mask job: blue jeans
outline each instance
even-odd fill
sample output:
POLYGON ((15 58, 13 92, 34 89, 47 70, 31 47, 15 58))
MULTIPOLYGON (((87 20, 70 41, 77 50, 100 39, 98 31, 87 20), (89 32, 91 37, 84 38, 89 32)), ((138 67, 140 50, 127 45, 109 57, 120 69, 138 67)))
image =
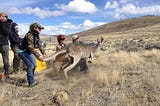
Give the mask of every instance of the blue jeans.
POLYGON ((26 65, 27 67, 27 80, 29 85, 30 85, 35 81, 34 78, 33 70, 36 66, 36 64, 35 59, 33 54, 30 54, 26 52, 22 52, 18 53, 19 56, 23 61, 26 65))

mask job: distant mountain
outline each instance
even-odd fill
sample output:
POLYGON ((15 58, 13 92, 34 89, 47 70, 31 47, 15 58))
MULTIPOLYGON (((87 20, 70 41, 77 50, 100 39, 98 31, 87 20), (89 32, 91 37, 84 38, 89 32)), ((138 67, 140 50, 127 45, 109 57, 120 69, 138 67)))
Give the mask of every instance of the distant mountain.
POLYGON ((76 33, 74 34, 78 34, 77 35, 82 37, 83 36, 94 35, 105 34, 109 33, 114 32, 124 31, 138 28, 146 27, 154 25, 160 23, 160 16, 141 16, 143 17, 133 18, 121 20, 114 22, 109 23, 93 28, 82 32, 76 33))

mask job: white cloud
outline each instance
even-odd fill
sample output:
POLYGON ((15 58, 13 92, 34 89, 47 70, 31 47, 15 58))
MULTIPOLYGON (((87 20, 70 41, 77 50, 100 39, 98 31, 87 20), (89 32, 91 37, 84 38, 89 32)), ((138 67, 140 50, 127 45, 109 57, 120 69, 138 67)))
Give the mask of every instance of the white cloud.
POLYGON ((115 13, 113 17, 117 19, 120 19, 121 17, 119 13, 115 13))
POLYGON ((90 20, 85 20, 83 24, 85 27, 90 27, 94 26, 94 23, 90 20))
POLYGON ((45 29, 42 30, 41 34, 50 35, 55 35, 62 34, 66 34, 67 32, 68 31, 60 26, 44 26, 45 29))
POLYGON ((70 29, 75 30, 80 29, 75 25, 74 25, 70 22, 63 22, 65 23, 61 23, 60 26, 65 29, 70 29))
MULTIPOLYGON (((73 0, 75 1, 70 1, 68 5, 61 4, 59 5, 60 4, 55 4, 55 6, 60 10, 56 10, 52 11, 48 9, 41 9, 38 7, 33 8, 31 7, 25 7, 17 8, 15 3, 15 5, 11 5, 7 7, 11 7, 10 8, 6 10, 9 14, 26 14, 30 15, 32 14, 39 17, 40 18, 44 18, 54 16, 62 16, 66 14, 66 12, 73 12, 84 13, 93 14, 97 12, 98 10, 93 3, 85 1, 86 0, 73 0)), ((35 3, 33 1, 31 2, 26 2, 26 4, 29 3, 27 4, 31 3, 35 3)), ((19 3, 17 2, 16 1, 17 5, 19 5, 21 4, 17 4, 19 3)), ((12 0, 12 3, 9 4, 14 4, 12 0)), ((19 7, 21 6, 17 6, 19 7)))
POLYGON ((119 0, 117 3, 116 1, 110 2, 106 2, 105 9, 112 9, 112 11, 108 11, 106 12, 107 14, 111 13, 110 15, 114 17, 114 18, 121 19, 128 17, 130 15, 136 15, 134 16, 143 15, 160 15, 160 5, 158 4, 147 6, 142 7, 138 6, 139 2, 134 2, 136 4, 129 3, 133 0, 119 0))
POLYGON ((149 6, 145 7, 140 7, 136 6, 133 4, 129 4, 131 3, 124 5, 122 8, 118 9, 116 9, 115 14, 124 15, 130 15, 128 14, 135 15, 160 15, 160 5, 149 6))
POLYGON ((84 17, 80 16, 70 16, 71 19, 84 19, 84 17))
POLYGON ((127 3, 132 0, 120 0, 120 3, 127 3))
POLYGON ((43 1, 45 0, 6 0, 8 1, 4 0, 1 0, 0 5, 0 10, 3 11, 7 11, 9 7, 10 8, 14 8, 12 7, 21 8, 25 6, 35 4, 43 1))
POLYGON ((80 24, 80 27, 81 29, 86 30, 100 25, 106 24, 106 22, 93 22, 90 20, 85 20, 81 26, 80 24))
MULTIPOLYGON (((64 34, 66 35, 74 33, 85 30, 101 25, 107 23, 105 22, 93 22, 90 20, 85 20, 82 24, 76 25, 75 25, 70 22, 66 22, 59 24, 61 25, 55 26, 49 26, 41 25, 45 27, 44 28, 41 32, 41 34, 49 35, 53 35, 64 34)), ((28 32, 29 28, 29 25, 31 24, 26 23, 22 24, 24 23, 18 23, 19 27, 19 33, 20 35, 24 35, 28 32)))
POLYGON ((122 14, 120 13, 125 14, 133 14, 137 13, 137 7, 135 5, 131 4, 127 4, 125 5, 121 8, 120 9, 116 9, 116 13, 122 14))
POLYGON ((106 2, 105 9, 115 9, 119 7, 118 3, 115 1, 111 4, 111 2, 106 2))
POLYGON ((56 4, 56 5, 58 8, 63 10, 64 11, 73 12, 84 13, 93 14, 97 12, 98 10, 94 4, 88 1, 84 0, 72 0, 74 1, 70 1, 68 5, 61 4, 61 5, 56 4))
POLYGON ((31 24, 25 23, 18 23, 19 27, 19 34, 21 35, 25 35, 29 30, 29 25, 31 24))
POLYGON ((62 11, 56 11, 42 10, 41 9, 37 7, 33 8, 29 7, 24 7, 26 8, 17 9, 19 8, 11 8, 7 11, 11 14, 34 14, 39 17, 42 18, 53 16, 62 16, 66 13, 62 11))
MULTIPOLYGON (((60 26, 45 26, 43 25, 44 28, 41 32, 41 34, 50 35, 64 34, 68 33, 66 32, 68 31, 64 28, 60 26)), ((19 34, 21 35, 25 35, 29 30, 29 25, 31 24, 25 23, 18 23, 19 27, 19 34)))
MULTIPOLYGON (((41 31, 41 34, 50 35, 66 34, 65 35, 72 33, 76 30, 80 30, 80 29, 79 25, 73 25, 73 24, 69 22, 65 22, 63 23, 59 24, 61 25, 55 26, 49 26, 41 25, 45 28, 41 31)), ((29 30, 29 25, 31 24, 25 23, 18 23, 19 27, 19 34, 21 35, 25 35, 29 30)))

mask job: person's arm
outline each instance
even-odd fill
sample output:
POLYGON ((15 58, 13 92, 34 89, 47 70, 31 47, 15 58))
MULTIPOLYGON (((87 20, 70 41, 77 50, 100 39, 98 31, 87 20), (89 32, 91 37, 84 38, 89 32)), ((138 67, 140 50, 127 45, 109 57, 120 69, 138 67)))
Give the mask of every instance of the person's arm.
POLYGON ((20 44, 22 41, 19 37, 15 32, 11 32, 10 36, 9 34, 9 39, 12 43, 16 44, 20 44))
POLYGON ((63 48, 59 45, 56 46, 56 51, 58 51, 62 49, 63 48))
POLYGON ((42 55, 46 55, 45 51, 40 40, 40 38, 38 42, 38 47, 42 55))
POLYGON ((31 50, 31 53, 33 53, 37 59, 41 60, 41 56, 39 52, 34 48, 34 39, 32 34, 31 33, 27 33, 26 37, 28 44, 28 48, 30 52, 31 50))

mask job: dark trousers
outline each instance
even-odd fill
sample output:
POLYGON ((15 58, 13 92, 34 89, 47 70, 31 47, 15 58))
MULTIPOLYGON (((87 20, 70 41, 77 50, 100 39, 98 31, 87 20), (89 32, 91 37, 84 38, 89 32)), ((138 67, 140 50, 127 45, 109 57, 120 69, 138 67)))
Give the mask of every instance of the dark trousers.
POLYGON ((80 66, 80 71, 82 71, 87 72, 89 69, 89 67, 88 67, 86 59, 82 58, 77 65, 80 66))
POLYGON ((79 71, 83 71, 87 73, 89 70, 89 68, 87 62, 85 58, 81 58, 81 59, 74 68, 73 70, 75 70, 79 69, 79 71))
POLYGON ((2 56, 4 66, 3 67, 6 75, 7 74, 8 76, 9 72, 9 45, 0 45, 0 52, 2 56))
POLYGON ((14 72, 18 72, 20 67, 21 60, 19 56, 18 55, 18 51, 17 53, 18 49, 18 46, 14 46, 13 48, 12 46, 12 50, 14 54, 13 63, 13 70, 14 72))

